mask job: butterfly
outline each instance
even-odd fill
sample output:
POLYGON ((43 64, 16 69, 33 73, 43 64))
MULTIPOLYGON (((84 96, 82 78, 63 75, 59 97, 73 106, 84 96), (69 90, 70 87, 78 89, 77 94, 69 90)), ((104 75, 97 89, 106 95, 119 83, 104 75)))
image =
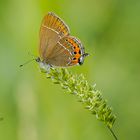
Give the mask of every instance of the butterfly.
POLYGON ((62 19, 52 12, 50 12, 43 18, 42 23, 40 29, 40 36, 39 53, 40 57, 36 60, 51 65, 49 66, 67 67, 77 65, 82 65, 84 61, 84 58, 90 54, 86 53, 85 53, 83 45, 79 39, 75 37, 70 35, 70 31, 68 26, 66 24, 62 19))
POLYGON ((40 29, 40 36, 39 53, 39 57, 38 57, 35 59, 30 60, 19 66, 21 67, 26 64, 32 61, 32 60, 36 60, 42 66, 46 65, 46 64, 51 67, 52 66, 63 67, 67 67, 77 65, 82 65, 84 61, 84 58, 90 54, 86 53, 85 53, 83 45, 79 39, 75 37, 70 35, 70 31, 68 26, 66 24, 62 19, 52 12, 50 12, 43 18, 42 23, 40 29))

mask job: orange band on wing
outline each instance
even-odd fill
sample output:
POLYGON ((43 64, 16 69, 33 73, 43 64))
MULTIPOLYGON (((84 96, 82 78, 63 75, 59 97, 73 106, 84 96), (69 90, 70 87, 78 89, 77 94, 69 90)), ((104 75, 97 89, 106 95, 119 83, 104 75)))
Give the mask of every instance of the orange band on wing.
POLYGON ((72 59, 71 64, 78 64, 79 60, 78 62, 78 59, 74 60, 73 61, 72 59))
MULTIPOLYGON (((79 57, 80 59, 81 53, 80 49, 77 43, 73 41, 75 40, 72 39, 68 39, 68 42, 71 43, 74 49, 74 55, 75 53, 74 58, 78 59, 79 57)), ((78 61, 78 60, 77 59, 77 61, 78 61)))

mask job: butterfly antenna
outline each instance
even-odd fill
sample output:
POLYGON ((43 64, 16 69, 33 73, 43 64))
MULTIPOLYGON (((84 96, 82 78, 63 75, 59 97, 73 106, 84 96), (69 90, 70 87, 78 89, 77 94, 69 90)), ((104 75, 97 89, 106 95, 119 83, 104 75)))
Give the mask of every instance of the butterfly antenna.
POLYGON ((18 66, 21 67, 33 61, 33 60, 37 60, 35 59, 36 58, 32 59, 18 66))

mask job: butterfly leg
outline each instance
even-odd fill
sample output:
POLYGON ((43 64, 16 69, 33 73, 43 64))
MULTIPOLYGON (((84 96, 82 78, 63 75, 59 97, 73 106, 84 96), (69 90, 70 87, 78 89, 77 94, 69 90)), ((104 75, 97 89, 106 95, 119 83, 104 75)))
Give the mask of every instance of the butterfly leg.
POLYGON ((41 72, 45 73, 49 73, 50 71, 51 65, 45 63, 41 61, 40 60, 39 65, 41 72))

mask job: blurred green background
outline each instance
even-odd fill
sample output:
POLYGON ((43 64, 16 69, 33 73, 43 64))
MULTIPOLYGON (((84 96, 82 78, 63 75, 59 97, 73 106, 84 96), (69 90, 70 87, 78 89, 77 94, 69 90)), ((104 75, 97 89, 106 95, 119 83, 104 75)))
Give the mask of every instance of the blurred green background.
POLYGON ((0 140, 92 140, 114 140, 107 128, 85 109, 83 107, 74 96, 65 93, 58 85, 54 85, 49 79, 46 79, 44 74, 40 73, 38 66, 34 61, 22 68, 17 67, 32 57, 27 54, 30 52, 35 55, 38 55, 39 34, 39 30, 42 18, 49 11, 55 12, 58 15, 69 25, 72 35, 76 36, 81 39, 87 51, 90 55, 85 61, 84 65, 71 68, 68 70, 78 74, 84 73, 90 83, 96 83, 98 88, 102 93, 104 98, 108 100, 108 104, 113 107, 113 110, 117 117, 117 119, 113 128, 120 140, 136 140, 140 139, 140 89, 140 18, 140 0, 82 0, 61 1, 49 0, 0 0, 0 65, 0 115, 5 119, 0 122, 0 140))

